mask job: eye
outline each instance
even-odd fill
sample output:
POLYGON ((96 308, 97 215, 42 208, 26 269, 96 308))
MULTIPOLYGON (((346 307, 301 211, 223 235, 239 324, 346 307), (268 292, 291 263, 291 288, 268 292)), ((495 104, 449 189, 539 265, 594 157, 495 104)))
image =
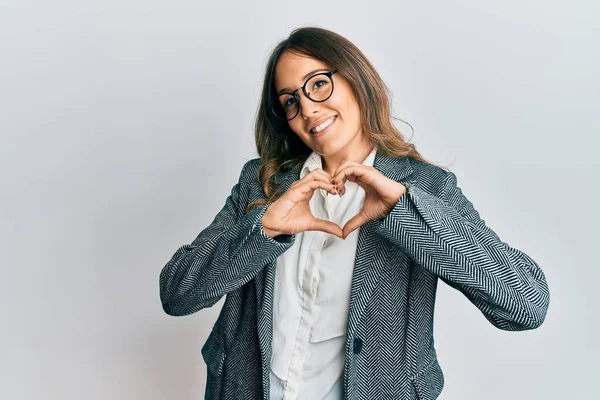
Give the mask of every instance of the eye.
POLYGON ((318 89, 328 84, 328 81, 326 80, 321 80, 323 79, 316 81, 313 85, 313 90, 316 89, 318 89))
POLYGON ((293 96, 291 96, 286 100, 284 101, 283 106, 287 108, 291 107, 295 104, 296 100, 297 99, 293 96))

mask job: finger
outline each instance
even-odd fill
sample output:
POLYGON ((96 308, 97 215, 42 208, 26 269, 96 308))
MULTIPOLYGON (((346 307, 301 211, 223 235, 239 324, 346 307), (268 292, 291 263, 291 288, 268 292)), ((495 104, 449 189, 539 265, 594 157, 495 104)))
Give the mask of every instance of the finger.
POLYGON ((322 179, 322 180, 331 182, 330 181, 334 178, 321 168, 318 168, 314 170, 309 172, 302 180, 322 179))
POLYGON ((336 189, 334 185, 330 183, 321 181, 310 181, 305 183, 298 188, 302 194, 307 195, 312 193, 318 188, 323 189, 331 193, 337 193, 336 189))
POLYGON ((320 219, 314 218, 312 221, 311 226, 309 230, 314 230, 326 232, 336 236, 342 239, 343 233, 342 228, 336 224, 332 222, 320 219))
POLYGON ((318 168, 310 172, 313 173, 319 176, 321 176, 326 180, 331 181, 333 178, 330 174, 321 168, 318 168))
POLYGON ((334 172, 333 175, 334 177, 339 174, 340 171, 349 166, 354 165, 364 165, 354 162, 345 160, 340 164, 334 172))
POLYGON ((360 166, 352 165, 347 163, 344 167, 338 168, 338 171, 334 177, 334 183, 341 195, 345 194, 346 190, 345 183, 347 181, 356 182, 355 175, 356 174, 364 173, 360 166))
POLYGON ((369 167, 362 164, 349 164, 340 169, 334 176, 334 181, 337 182, 343 179, 347 179, 349 180, 352 176, 357 177, 361 177, 368 174, 373 170, 369 167))
POLYGON ((349 235, 352 232, 364 224, 369 221, 365 214, 361 211, 356 215, 349 220, 344 226, 342 231, 343 239, 346 239, 349 235))
POLYGON ((338 194, 338 192, 334 185, 330 183, 316 180, 313 180, 300 184, 291 190, 286 193, 289 199, 295 203, 308 201, 313 196, 314 192, 318 187, 324 190, 333 195, 338 194))
POLYGON ((325 182, 332 183, 333 178, 326 172, 322 168, 318 168, 308 173, 306 176, 305 176, 299 180, 294 182, 291 186, 297 186, 304 183, 312 180, 316 180, 325 182))
POLYGON ((372 169, 362 164, 347 164, 344 168, 340 169, 338 173, 334 178, 334 182, 339 191, 342 195, 346 192, 344 183, 348 180, 359 185, 366 190, 372 184, 364 178, 368 178, 370 173, 372 173, 372 169))

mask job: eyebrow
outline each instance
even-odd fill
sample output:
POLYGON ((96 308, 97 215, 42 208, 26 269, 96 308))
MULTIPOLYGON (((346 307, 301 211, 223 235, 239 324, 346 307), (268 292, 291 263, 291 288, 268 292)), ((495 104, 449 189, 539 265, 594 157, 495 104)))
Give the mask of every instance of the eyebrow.
MULTIPOLYGON (((312 75, 319 72, 328 71, 328 69, 326 68, 318 68, 320 69, 316 69, 309 72, 305 75, 304 74, 303 80, 305 80, 307 79, 312 75)), ((276 94, 280 94, 286 91, 290 91, 291 89, 287 87, 282 89, 276 94)))

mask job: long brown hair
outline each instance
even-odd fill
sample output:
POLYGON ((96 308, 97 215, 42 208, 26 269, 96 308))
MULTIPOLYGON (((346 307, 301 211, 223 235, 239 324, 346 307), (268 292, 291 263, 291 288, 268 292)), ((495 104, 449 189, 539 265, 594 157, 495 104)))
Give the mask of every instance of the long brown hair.
POLYGON ((373 66, 362 52, 350 41, 337 33, 318 27, 302 27, 292 31, 290 35, 276 46, 268 59, 260 103, 255 121, 255 138, 257 151, 261 161, 258 173, 265 197, 248 205, 246 211, 278 199, 280 186, 271 181, 271 177, 279 172, 288 170, 303 164, 312 151, 291 129, 286 121, 279 120, 270 112, 269 107, 276 94, 274 82, 274 74, 276 63, 284 51, 291 51, 297 54, 312 57, 337 69, 348 81, 356 98, 361 112, 362 130, 366 138, 381 152, 394 157, 410 157, 433 165, 417 151, 414 144, 408 143, 393 122, 394 118, 391 114, 391 93, 373 66))

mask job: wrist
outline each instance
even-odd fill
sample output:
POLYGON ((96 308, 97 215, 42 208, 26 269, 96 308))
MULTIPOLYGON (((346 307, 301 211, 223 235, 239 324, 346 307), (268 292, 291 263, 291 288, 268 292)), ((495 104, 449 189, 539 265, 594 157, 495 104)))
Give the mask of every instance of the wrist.
MULTIPOLYGON (((272 238, 274 238, 282 233, 279 232, 268 228, 264 226, 264 223, 262 226, 262 229, 265 234, 266 235, 272 238)), ((261 219, 261 223, 263 222, 261 219)))
POLYGON ((264 227, 263 226, 263 231, 265 234, 266 235, 272 238, 274 238, 279 235, 280 235, 280 233, 269 229, 264 227))

